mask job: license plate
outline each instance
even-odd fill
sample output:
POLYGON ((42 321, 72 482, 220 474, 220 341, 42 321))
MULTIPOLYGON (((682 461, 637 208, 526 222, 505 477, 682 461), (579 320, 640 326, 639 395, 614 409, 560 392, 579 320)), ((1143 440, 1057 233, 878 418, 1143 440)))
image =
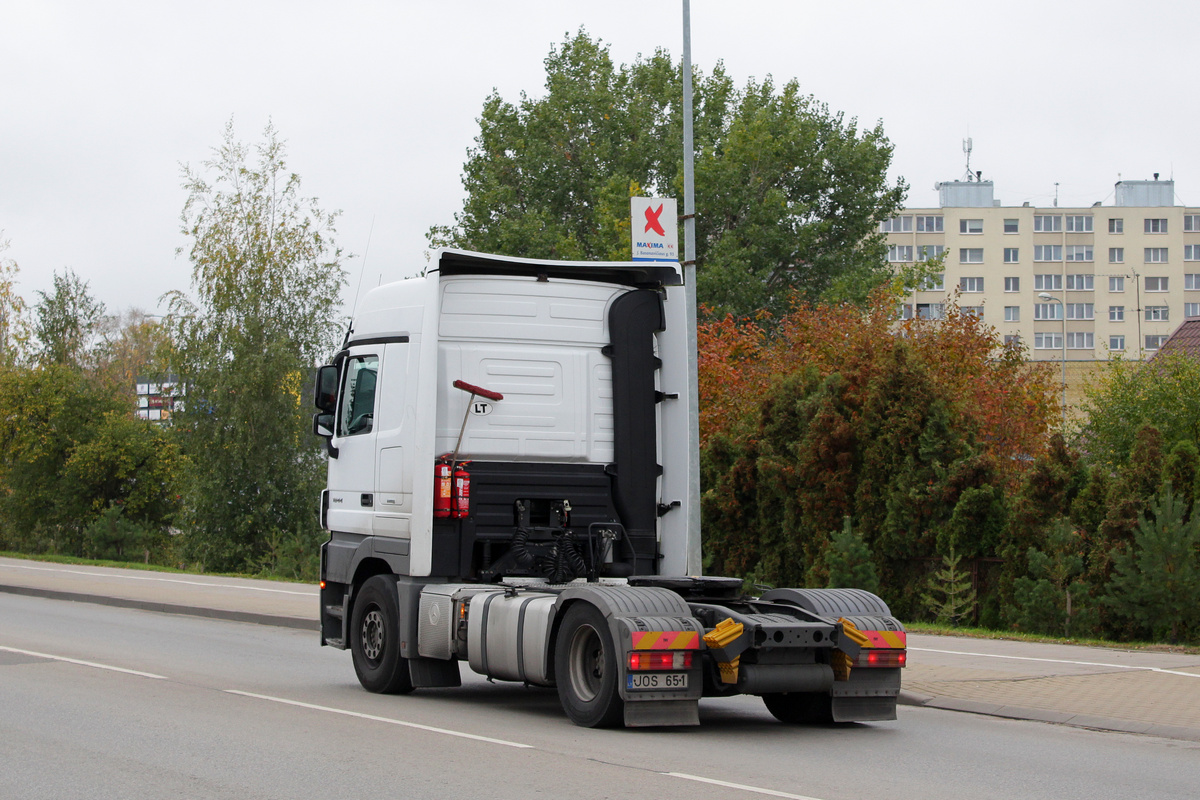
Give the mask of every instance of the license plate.
POLYGON ((627 690, 665 690, 684 689, 688 688, 688 673, 682 672, 677 673, 672 672, 668 673, 630 673, 627 677, 627 690))

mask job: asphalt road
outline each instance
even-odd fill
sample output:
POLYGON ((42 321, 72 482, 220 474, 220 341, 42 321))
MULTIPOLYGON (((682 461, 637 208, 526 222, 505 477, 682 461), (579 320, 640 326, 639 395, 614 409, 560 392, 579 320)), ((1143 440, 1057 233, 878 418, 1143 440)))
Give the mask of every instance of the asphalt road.
POLYGON ((486 681, 465 670, 463 687, 398 697, 373 696, 358 688, 347 652, 318 647, 314 632, 13 595, 0 595, 0 798, 293 798, 329 795, 358 798, 709 798, 802 797, 836 800, 855 798, 1192 798, 1200 781, 1200 744, 907 707, 896 722, 846 726, 790 727, 775 723, 755 697, 702 702, 700 728, 596 731, 574 727, 563 717, 554 692, 486 681))

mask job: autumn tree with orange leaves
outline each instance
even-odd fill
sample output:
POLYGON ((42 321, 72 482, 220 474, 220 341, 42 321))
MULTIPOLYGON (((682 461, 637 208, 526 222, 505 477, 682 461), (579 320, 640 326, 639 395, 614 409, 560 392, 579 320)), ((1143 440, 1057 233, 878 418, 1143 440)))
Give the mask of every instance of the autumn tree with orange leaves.
POLYGON ((849 518, 871 551, 884 596, 898 613, 913 615, 924 578, 913 562, 954 552, 969 557, 995 555, 1005 528, 1008 495, 1016 488, 1029 461, 1044 451, 1049 423, 1059 411, 1052 377, 1046 367, 1025 361, 1018 350, 999 346, 995 332, 973 316, 951 309, 946 319, 897 321, 895 291, 884 288, 865 306, 804 304, 779 320, 737 320, 729 316, 702 324, 699 333, 701 427, 706 555, 711 570, 780 585, 827 585, 825 558, 831 538, 849 518))

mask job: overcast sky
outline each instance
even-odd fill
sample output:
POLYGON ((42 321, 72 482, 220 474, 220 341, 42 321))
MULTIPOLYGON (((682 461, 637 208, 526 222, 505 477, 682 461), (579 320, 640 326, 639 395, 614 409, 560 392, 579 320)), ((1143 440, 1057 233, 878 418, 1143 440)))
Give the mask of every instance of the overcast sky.
MULTIPOLYGON (((303 192, 342 212, 338 239, 356 257, 347 261, 352 296, 360 273, 365 287, 415 273, 423 267, 429 226, 450 222, 462 199, 460 173, 484 98, 495 87, 506 100, 541 93, 548 48, 581 27, 610 44, 614 61, 627 63, 662 46, 678 59, 682 52, 681 1, 671 0, 378 2, 286 0, 210 0, 195 3, 75 0, 0 0, 0 227, 21 270, 19 291, 30 303, 65 266, 77 271, 112 312, 135 306, 154 313, 164 292, 190 287, 190 264, 179 255, 180 164, 204 161, 231 116, 242 141, 256 141, 269 117, 288 144, 289 168, 303 176, 303 192)), ((1200 205, 1200 106, 1195 95, 1200 4, 1192 2, 848 2, 692 0, 693 62, 707 74, 720 59, 737 84, 751 78, 798 79, 806 93, 868 126, 880 120, 895 147, 892 175, 910 183, 908 206, 937 205, 933 183, 963 176, 962 139, 974 139, 972 167, 996 183, 996 197, 1006 204, 1051 204, 1057 181, 1060 206, 1109 202, 1116 180, 1174 176, 1179 202, 1200 205)))

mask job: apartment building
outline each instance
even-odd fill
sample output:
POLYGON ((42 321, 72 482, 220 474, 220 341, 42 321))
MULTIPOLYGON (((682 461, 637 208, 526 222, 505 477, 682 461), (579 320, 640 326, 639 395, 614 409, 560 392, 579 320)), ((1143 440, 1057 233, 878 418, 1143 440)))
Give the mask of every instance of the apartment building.
POLYGON ((1020 340, 1034 360, 1061 360, 1065 344, 1067 362, 1101 362, 1115 353, 1136 359, 1151 357, 1185 318, 1200 317, 1200 209, 1175 205, 1174 181, 1157 179, 1149 181, 1123 181, 1116 183, 1113 204, 1077 208, 1000 205, 990 181, 952 181, 938 184, 940 208, 910 208, 881 225, 887 239, 889 261, 898 266, 944 256, 942 269, 904 301, 901 311, 903 316, 940 317, 957 289, 959 306, 977 314, 1007 341, 1020 340))

